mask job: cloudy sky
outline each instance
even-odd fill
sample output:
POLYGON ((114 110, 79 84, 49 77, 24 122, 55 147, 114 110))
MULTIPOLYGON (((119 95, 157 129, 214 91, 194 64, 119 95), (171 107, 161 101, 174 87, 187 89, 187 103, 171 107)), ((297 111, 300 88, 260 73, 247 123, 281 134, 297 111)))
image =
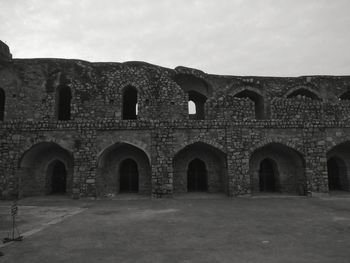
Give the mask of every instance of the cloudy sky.
POLYGON ((212 74, 290 76, 314 74, 323 74, 350 75, 350 0, 0 0, 0 39, 9 45, 14 58, 32 58, 47 57, 76 58, 91 61, 111 61, 120 62, 133 60, 144 61, 172 68, 180 65, 197 68, 212 74))

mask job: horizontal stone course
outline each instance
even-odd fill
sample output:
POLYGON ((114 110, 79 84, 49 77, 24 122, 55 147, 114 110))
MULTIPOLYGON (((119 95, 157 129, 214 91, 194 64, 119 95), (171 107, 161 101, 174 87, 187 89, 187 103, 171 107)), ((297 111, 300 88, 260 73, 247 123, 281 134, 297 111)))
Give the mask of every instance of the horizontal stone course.
MULTIPOLYGON (((201 156, 201 151, 209 151, 207 158, 207 170, 216 175, 210 179, 209 189, 218 189, 230 195, 245 195, 254 192, 253 181, 257 167, 251 167, 251 155, 268 145, 275 145, 262 152, 268 157, 270 151, 283 153, 286 160, 293 157, 296 163, 303 162, 307 194, 328 191, 327 172, 327 153, 334 147, 350 140, 350 100, 339 100, 340 96, 350 89, 350 76, 306 76, 291 78, 228 76, 211 75, 196 69, 181 67, 170 69, 142 62, 112 63, 94 63, 78 60, 52 59, 12 59, 0 66, 0 88, 5 92, 4 117, 0 124, 0 198, 9 198, 25 194, 21 184, 22 177, 27 176, 22 161, 25 154, 41 157, 40 149, 54 155, 53 144, 64 150, 64 158, 72 162, 71 188, 68 192, 74 197, 97 195, 96 185, 101 183, 99 175, 104 173, 99 165, 104 151, 119 145, 128 144, 144 152, 150 167, 149 183, 144 183, 153 197, 172 196, 174 192, 174 181, 182 190, 186 189, 186 172, 179 166, 174 171, 174 159, 179 164, 188 164, 190 160, 180 158, 192 158, 196 152, 201 156), (137 89, 137 120, 123 120, 123 93, 129 86, 137 89), (67 86, 71 91, 70 120, 57 120, 58 100, 57 95, 61 86, 67 86), (204 116, 188 116, 189 91, 197 92, 206 98, 203 108, 204 116), (287 97, 300 89, 300 94, 295 97, 287 97), (317 99, 309 98, 307 91, 315 95, 317 99), (187 154, 180 156, 183 149, 189 149, 187 154)), ((45 189, 48 164, 33 164, 30 168, 38 174, 41 190, 45 189)), ((108 172, 118 174, 119 168, 110 166, 108 172)), ((296 188, 288 184, 288 189, 296 188)))

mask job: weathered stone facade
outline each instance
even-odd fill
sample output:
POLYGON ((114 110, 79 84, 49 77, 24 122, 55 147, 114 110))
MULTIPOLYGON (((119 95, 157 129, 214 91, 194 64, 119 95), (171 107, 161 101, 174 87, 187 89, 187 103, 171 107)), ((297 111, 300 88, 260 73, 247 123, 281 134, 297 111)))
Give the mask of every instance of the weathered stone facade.
POLYGON ((113 196, 122 192, 134 192, 160 197, 191 191, 220 192, 233 196, 252 194, 263 191, 271 191, 301 195, 327 193, 329 188, 350 191, 350 76, 258 77, 222 76, 207 74, 198 70, 182 67, 170 69, 141 62, 111 63, 94 63, 78 60, 54 59, 13 59, 7 46, 1 42, 0 67, 0 198, 8 198, 64 192, 75 198, 90 196, 96 197, 113 196), (188 100, 195 102, 196 114, 188 114, 188 100))

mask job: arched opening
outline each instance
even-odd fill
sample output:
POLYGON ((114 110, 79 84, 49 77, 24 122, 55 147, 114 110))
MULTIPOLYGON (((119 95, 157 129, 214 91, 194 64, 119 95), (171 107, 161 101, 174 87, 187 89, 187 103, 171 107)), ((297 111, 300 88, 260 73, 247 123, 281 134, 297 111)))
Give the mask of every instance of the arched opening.
POLYGON ((189 115, 195 115, 196 113, 196 104, 191 100, 189 100, 188 103, 188 111, 189 115))
POLYGON ((173 160, 174 173, 173 180, 174 194, 192 192, 199 192, 218 193, 222 192, 227 193, 228 189, 227 169, 226 160, 226 154, 220 150, 212 146, 202 142, 196 142, 185 147, 176 153, 173 160))
POLYGON ((151 167, 149 158, 145 151, 135 146, 128 143, 116 143, 106 148, 101 154, 98 159, 96 180, 97 192, 97 196, 112 196, 121 193, 126 193, 151 194, 151 167))
POLYGON ((259 177, 259 188, 260 192, 275 192, 276 190, 276 178, 278 178, 278 176, 276 173, 275 169, 275 165, 271 159, 266 158, 260 162, 259 177))
POLYGON ((207 97, 195 91, 189 91, 188 95, 189 99, 189 106, 194 104, 194 112, 192 108, 192 115, 190 112, 191 109, 189 107, 189 113, 191 118, 199 120, 204 119, 205 115, 205 103, 207 99, 207 97))
POLYGON ((71 118, 71 99, 72 97, 70 88, 67 86, 60 86, 57 93, 57 116, 58 120, 70 120, 71 118))
POLYGON ((51 194, 64 194, 66 193, 67 183, 67 171, 65 166, 64 163, 58 160, 54 160, 50 165, 49 164, 47 177, 48 183, 47 189, 49 189, 48 193, 51 194))
POLYGON ((313 100, 321 100, 317 94, 307 89, 303 88, 300 88, 296 90, 287 95, 287 98, 307 98, 313 100))
POLYGON ((133 87, 130 86, 126 88, 125 89, 123 93, 123 100, 122 105, 123 103, 122 116, 123 120, 130 120, 137 119, 138 110, 138 106, 137 99, 138 101, 137 95, 138 97, 137 90, 133 87))
POLYGON ((251 155, 249 163, 249 171, 251 178, 251 187, 253 193, 260 192, 278 192, 292 194, 305 195, 307 191, 307 187, 305 171, 305 161, 301 154, 295 150, 287 146, 280 143, 270 143, 255 150, 251 155))
POLYGON ((350 100, 350 91, 347 91, 343 93, 339 98, 339 100, 350 100))
POLYGON ((138 177, 138 169, 137 164, 134 160, 130 159, 126 159, 121 163, 120 168, 120 193, 137 193, 138 191, 138 184, 139 186, 138 177))
POLYGON ((350 142, 348 141, 340 144, 332 148, 327 154, 327 160, 328 182, 329 190, 350 191, 350 175, 349 171, 350 163, 350 142))
POLYGON ((264 100, 262 96, 255 92, 250 90, 244 90, 234 95, 234 97, 241 98, 247 98, 254 102, 255 118, 258 119, 264 119, 265 115, 264 104, 264 100))
POLYGON ((212 86, 205 80, 197 76, 190 74, 183 73, 179 73, 174 76, 174 81, 181 87, 184 92, 188 94, 188 111, 190 119, 196 119, 201 120, 205 118, 205 103, 207 99, 212 95, 212 86))
POLYGON ((4 120, 5 106, 5 94, 4 90, 0 88, 0 121, 3 121, 4 120))
POLYGON ((65 149, 61 147, 57 144, 52 142, 42 142, 33 146, 27 151, 23 155, 19 163, 19 169, 18 171, 20 196, 34 196, 38 195, 71 193, 73 185, 73 155, 65 149))
POLYGON ((198 159, 194 159, 189 163, 187 173, 187 186, 188 192, 205 192, 208 190, 207 177, 207 172, 206 167, 204 162, 198 159))

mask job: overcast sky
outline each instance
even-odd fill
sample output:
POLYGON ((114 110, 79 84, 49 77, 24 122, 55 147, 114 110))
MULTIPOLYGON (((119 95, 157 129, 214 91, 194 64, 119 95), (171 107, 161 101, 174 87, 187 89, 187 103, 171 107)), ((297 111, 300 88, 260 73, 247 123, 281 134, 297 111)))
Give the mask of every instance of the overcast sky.
POLYGON ((350 75, 350 0, 60 0, 0 0, 0 39, 9 45, 14 58, 34 58, 45 57, 76 58, 91 61, 108 61, 121 62, 133 60, 144 61, 172 68, 180 65, 197 68, 211 74, 290 76, 314 74, 323 74, 350 75))

